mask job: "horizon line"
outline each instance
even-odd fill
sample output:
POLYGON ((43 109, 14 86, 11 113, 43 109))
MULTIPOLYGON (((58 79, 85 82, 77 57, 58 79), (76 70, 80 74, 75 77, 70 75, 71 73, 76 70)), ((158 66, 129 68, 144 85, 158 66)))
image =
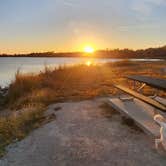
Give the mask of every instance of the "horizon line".
MULTIPOLYGON (((21 55, 36 54, 49 53, 60 54, 70 53, 68 54, 73 53, 86 53, 83 51, 60 51, 49 50, 45 51, 35 51, 29 52, 25 51, 17 53, 0 53, 0 55, 21 55)), ((119 51, 127 49, 132 51, 145 50, 150 49, 154 49, 166 47, 166 45, 161 45, 163 46, 159 45, 161 46, 151 47, 141 48, 137 49, 124 47, 125 48, 110 48, 96 49, 94 52, 94 53, 100 51, 110 51, 119 50, 119 51)))

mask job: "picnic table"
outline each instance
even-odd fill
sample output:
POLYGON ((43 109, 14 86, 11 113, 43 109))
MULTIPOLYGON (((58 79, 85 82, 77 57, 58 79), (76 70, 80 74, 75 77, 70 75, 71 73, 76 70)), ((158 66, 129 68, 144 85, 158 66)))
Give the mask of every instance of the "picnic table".
MULTIPOLYGON (((115 109, 121 112, 123 115, 128 116, 134 120, 145 132, 155 137, 157 137, 160 135, 159 130, 160 130, 160 126, 156 124, 153 118, 156 113, 161 114, 166 117, 166 99, 156 96, 154 100, 152 97, 146 96, 136 91, 122 85, 114 85, 114 87, 115 87, 122 91, 126 94, 130 96, 129 97, 125 98, 121 96, 112 98, 109 99, 109 104, 115 109)), ((166 90, 166 80, 164 79, 153 78, 148 76, 128 76, 127 79, 137 81, 144 84, 144 85, 148 85, 159 90, 166 90)))
POLYGON ((136 81, 144 83, 154 88, 158 88, 157 89, 166 91, 166 79, 152 78, 154 77, 144 76, 138 76, 134 75, 136 76, 127 76, 126 78, 136 81))

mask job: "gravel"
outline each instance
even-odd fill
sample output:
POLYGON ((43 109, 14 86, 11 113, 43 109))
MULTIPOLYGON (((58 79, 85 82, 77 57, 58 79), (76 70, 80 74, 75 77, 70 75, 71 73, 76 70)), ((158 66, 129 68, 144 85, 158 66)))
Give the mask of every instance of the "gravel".
POLYGON ((7 147, 7 153, 0 161, 0 166, 143 166, 166 166, 166 157, 157 152, 154 147, 154 140, 142 132, 134 129, 121 123, 122 119, 119 114, 115 114, 112 116, 105 116, 104 110, 101 106, 105 100, 105 98, 98 98, 98 99, 76 102, 61 103, 50 105, 46 113, 47 115, 52 113, 56 114, 56 120, 53 121, 35 130, 27 137, 23 140, 7 147))

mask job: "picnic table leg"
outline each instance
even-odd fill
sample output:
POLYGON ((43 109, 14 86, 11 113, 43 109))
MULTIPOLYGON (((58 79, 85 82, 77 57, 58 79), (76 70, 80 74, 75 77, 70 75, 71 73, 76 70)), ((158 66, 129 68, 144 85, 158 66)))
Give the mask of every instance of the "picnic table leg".
POLYGON ((157 113, 158 115, 158 110, 157 112, 156 108, 153 108, 153 118, 157 113))
POLYGON ((137 91, 141 93, 143 93, 143 88, 147 85, 145 83, 141 84, 141 85, 138 89, 137 91))
POLYGON ((133 85, 134 90, 136 90, 136 80, 135 82, 134 80, 133 85))
POLYGON ((156 89, 154 92, 154 95, 150 97, 153 99, 154 99, 158 96, 159 92, 160 91, 156 89))

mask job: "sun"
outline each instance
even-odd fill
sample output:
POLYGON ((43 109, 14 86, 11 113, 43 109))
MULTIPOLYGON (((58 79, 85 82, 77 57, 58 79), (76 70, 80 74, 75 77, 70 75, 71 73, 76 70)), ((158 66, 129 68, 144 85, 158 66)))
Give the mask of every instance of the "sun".
POLYGON ((94 48, 91 46, 85 46, 84 48, 84 52, 87 53, 94 53, 94 48))

